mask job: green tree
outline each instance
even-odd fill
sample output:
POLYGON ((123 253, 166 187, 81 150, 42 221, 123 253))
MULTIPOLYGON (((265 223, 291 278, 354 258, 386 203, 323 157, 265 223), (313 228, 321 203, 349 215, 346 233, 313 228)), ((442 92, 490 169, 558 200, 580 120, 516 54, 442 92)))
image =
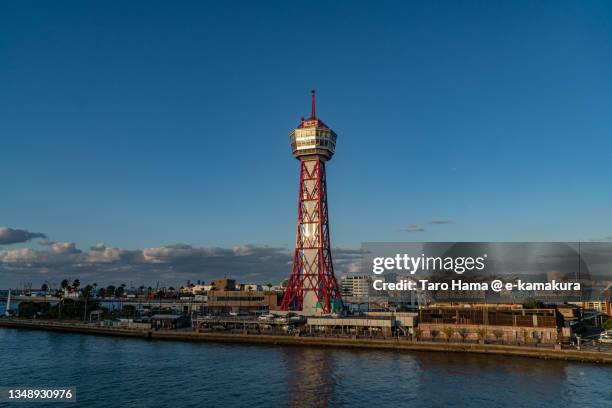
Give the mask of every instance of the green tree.
POLYGON ((608 319, 604 323, 602 327, 606 330, 612 330, 612 317, 608 319))
POLYGON ((115 289, 115 297, 122 297, 124 295, 125 291, 124 287, 122 286, 120 286, 115 289))
POLYGON ((435 340, 439 335, 440 333, 441 332, 435 329, 432 330, 430 330, 430 334, 433 340, 435 341, 435 340))
POLYGON ((559 344, 563 344, 565 339, 564 335, 563 335, 562 331, 558 331, 556 338, 556 343, 559 344))
POLYGON ((446 341, 449 342, 452 337, 454 333, 454 329, 451 327, 444 327, 442 330, 446 338, 446 341))
POLYGON ((49 303, 43 302, 36 302, 27 301, 19 303, 18 308, 18 314, 20 318, 33 318, 37 316, 44 316, 48 314, 50 309, 49 303))
POLYGON ((49 289, 49 287, 47 283, 43 283, 45 284, 42 284, 41 289, 42 291, 47 292, 49 289))
POLYGON ((61 288, 56 294, 56 298, 57 296, 59 298, 58 309, 58 318, 62 319, 62 309, 64 302, 64 296, 66 291, 69 287, 69 282, 67 279, 63 279, 60 284, 61 288))
POLYGON ((133 305, 124 305, 122 309, 122 312, 124 316, 129 317, 135 317, 136 313, 136 307, 133 305))
POLYGON ((66 279, 65 279, 61 281, 61 288, 64 290, 68 289, 70 285, 69 286, 69 281, 66 279))
POLYGON ((80 285, 80 281, 79 279, 75 279, 72 284, 72 286, 76 291, 80 285))
POLYGON ((88 301, 90 297, 93 290, 93 286, 89 285, 86 285, 81 291, 81 297, 83 298, 84 302, 84 311, 83 320, 87 320, 87 309, 88 301))
POLYGON ((523 307, 526 309, 541 309, 545 307, 544 303, 535 299, 529 298, 524 302, 523 307))
POLYGON ((480 340, 484 343, 486 339, 487 335, 487 332, 485 328, 480 328, 476 330, 479 340, 480 340))
POLYGON ((466 328, 461 328, 457 330, 458 334, 461 336, 462 340, 462 342, 466 342, 465 341, 469 334, 469 330, 466 328))

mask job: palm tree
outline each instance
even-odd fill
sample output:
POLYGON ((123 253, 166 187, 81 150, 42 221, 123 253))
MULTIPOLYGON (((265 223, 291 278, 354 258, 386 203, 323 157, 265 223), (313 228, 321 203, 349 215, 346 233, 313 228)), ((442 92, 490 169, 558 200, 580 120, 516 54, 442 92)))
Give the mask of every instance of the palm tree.
POLYGON ((435 341, 435 340, 440 333, 438 330, 434 329, 432 330, 430 330, 430 334, 434 341, 435 341))
POLYGON ((58 308, 58 318, 61 318, 62 305, 63 305, 65 291, 70 287, 69 280, 65 279, 61 281, 61 290, 59 290, 56 294, 56 295, 59 299, 58 308))
POLYGON ((482 343, 484 343, 486 339, 487 335, 487 332, 485 328, 480 328, 475 332, 477 332, 479 339, 482 343))
POLYGON ((84 299, 85 303, 84 304, 84 319, 82 320, 86 321, 87 319, 87 303, 93 288, 91 285, 86 285, 81 291, 81 295, 84 299))
POLYGON ((80 281, 79 279, 75 279, 73 282, 72 286, 76 291, 80 285, 80 281))
POLYGON ((466 328, 461 328, 457 330, 458 334, 461 336, 462 340, 462 342, 465 342, 466 339, 469 334, 469 330, 466 328))
POLYGON ((444 334, 446 337, 447 342, 449 342, 454 332, 454 329, 451 327, 444 327, 442 330, 444 334))
POLYGON ((65 290, 69 288, 70 284, 69 286, 69 281, 66 279, 65 279, 61 281, 61 288, 65 290))
POLYGON ((64 293, 65 293, 63 289, 58 289, 56 292, 55 296, 59 299, 58 306, 58 319, 61 319, 62 307, 64 297, 64 293))

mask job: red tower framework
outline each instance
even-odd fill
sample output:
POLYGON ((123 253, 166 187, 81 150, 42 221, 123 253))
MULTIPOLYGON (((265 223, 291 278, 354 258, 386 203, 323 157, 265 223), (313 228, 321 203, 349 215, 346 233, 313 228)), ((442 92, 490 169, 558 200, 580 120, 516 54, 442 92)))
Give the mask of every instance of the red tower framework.
POLYGON ((330 159, 334 154, 337 135, 316 116, 315 91, 312 90, 312 109, 310 118, 302 120, 299 126, 289 134, 293 153, 300 162, 300 176, 298 206, 298 218, 296 232, 296 243, 292 271, 282 301, 281 310, 297 310, 307 315, 326 314, 339 310, 342 306, 341 295, 334 273, 330 243, 325 162, 330 159))

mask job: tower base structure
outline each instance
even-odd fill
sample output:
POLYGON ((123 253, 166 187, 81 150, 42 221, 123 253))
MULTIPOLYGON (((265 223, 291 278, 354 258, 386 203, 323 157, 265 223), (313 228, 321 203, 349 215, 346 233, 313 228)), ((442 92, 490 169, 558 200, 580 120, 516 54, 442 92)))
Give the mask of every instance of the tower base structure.
POLYGON ((340 312, 343 306, 339 287, 334 273, 330 243, 330 237, 328 215, 325 161, 323 157, 316 155, 300 158, 300 182, 298 204, 298 218, 296 232, 296 245, 294 253, 292 272, 285 291, 281 305, 281 310, 290 310, 299 311, 301 315, 313 316, 340 312))

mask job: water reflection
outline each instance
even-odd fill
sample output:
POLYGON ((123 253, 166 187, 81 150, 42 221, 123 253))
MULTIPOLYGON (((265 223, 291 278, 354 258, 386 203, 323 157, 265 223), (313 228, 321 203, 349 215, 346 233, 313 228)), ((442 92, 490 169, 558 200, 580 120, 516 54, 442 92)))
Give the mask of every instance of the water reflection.
POLYGON ((333 353, 329 350, 312 348, 283 348, 288 397, 289 398, 288 405, 292 407, 324 407, 328 406, 333 395, 335 382, 333 373, 335 365, 333 353))
POLYGON ((518 406, 539 400, 550 401, 558 400, 566 385, 565 367, 567 363, 559 361, 545 361, 534 359, 514 357, 442 353, 416 353, 415 357, 421 374, 418 383, 418 393, 423 399, 454 402, 464 406, 476 406, 480 404, 487 406, 518 406))

